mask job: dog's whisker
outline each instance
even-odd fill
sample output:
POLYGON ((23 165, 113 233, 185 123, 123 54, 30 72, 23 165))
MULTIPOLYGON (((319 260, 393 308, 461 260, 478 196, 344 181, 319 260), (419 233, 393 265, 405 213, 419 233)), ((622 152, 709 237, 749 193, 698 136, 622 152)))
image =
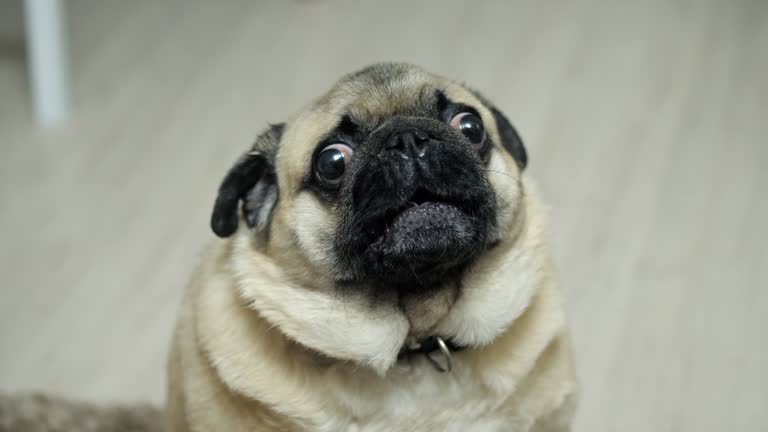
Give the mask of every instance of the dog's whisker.
POLYGON ((485 169, 484 167, 483 171, 499 174, 503 175, 510 178, 519 184, 521 184, 521 180, 517 177, 505 172, 491 169, 485 169))
POLYGON ((408 264, 414 276, 419 284, 419 285, 423 286, 424 285, 423 283, 416 272, 411 262, 409 260, 408 264))

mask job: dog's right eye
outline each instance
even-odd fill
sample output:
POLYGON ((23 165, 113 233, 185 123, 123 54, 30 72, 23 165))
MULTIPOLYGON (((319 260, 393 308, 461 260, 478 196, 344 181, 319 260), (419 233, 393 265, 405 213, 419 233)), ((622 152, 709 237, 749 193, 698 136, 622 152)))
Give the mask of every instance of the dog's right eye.
POLYGON ((325 184, 333 186, 341 182, 341 180, 354 151, 351 147, 343 143, 335 143, 324 148, 317 157, 315 164, 315 172, 318 179, 325 184))
POLYGON ((462 112, 453 117, 450 122, 450 126, 460 131, 470 142, 476 149, 480 149, 484 143, 486 134, 481 119, 472 113, 468 112, 462 112))

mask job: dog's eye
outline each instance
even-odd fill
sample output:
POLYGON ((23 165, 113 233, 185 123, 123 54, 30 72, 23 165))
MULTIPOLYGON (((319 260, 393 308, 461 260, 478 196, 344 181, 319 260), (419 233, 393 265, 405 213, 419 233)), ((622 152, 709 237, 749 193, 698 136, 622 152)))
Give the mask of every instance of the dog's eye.
POLYGON ((468 138, 475 148, 480 148, 484 144, 486 134, 481 119, 469 112, 462 112, 453 117, 450 122, 450 126, 458 130, 468 138))
POLYGON ((350 146, 342 143, 336 143, 328 146, 323 149, 318 156, 315 163, 315 169, 316 175, 324 184, 333 185, 339 184, 346 168, 346 165, 350 160, 354 151, 350 146))

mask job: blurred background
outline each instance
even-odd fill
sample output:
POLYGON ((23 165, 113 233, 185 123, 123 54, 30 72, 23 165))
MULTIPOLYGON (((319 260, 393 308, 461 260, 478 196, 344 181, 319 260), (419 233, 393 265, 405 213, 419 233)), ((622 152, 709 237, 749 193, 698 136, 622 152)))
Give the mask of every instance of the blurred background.
POLYGON ((164 400, 164 361, 181 291, 205 243, 214 239, 207 224, 216 188, 227 168, 267 123, 281 121, 346 73, 378 60, 407 60, 483 90, 514 122, 527 144, 531 161, 528 175, 536 179, 552 209, 552 237, 568 307, 583 393, 575 431, 768 431, 768 192, 768 1, 691 0, 609 1, 341 1, 63 0, 70 105, 47 119, 35 116, 31 93, 29 37, 22 0, 1 0, 0 5, 0 391, 38 390, 95 401, 164 400))

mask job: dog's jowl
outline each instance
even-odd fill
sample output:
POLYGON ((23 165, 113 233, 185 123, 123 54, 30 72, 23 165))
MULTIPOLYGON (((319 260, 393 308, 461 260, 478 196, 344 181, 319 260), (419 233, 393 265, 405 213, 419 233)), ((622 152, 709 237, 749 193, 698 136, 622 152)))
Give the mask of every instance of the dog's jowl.
POLYGON ((269 126, 226 172, 214 204, 211 227, 218 236, 193 275, 184 300, 169 361, 169 396, 166 423, 167 431, 567 431, 576 400, 576 387, 559 291, 546 242, 546 218, 535 189, 523 173, 529 159, 520 136, 498 107, 474 90, 411 65, 388 63, 371 66, 346 76, 286 122, 269 126))

